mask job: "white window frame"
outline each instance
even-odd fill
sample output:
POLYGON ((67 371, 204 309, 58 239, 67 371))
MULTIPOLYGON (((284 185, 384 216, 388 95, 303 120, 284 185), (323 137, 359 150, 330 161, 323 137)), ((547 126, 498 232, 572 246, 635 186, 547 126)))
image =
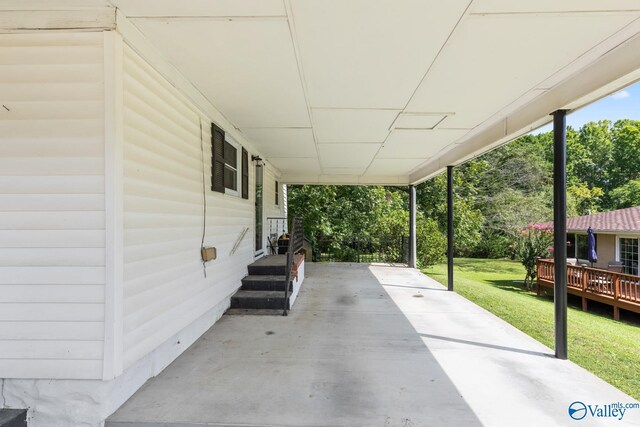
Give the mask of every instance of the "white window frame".
MULTIPOLYGON (((242 181, 242 174, 241 170, 242 160, 242 146, 231 137, 225 134, 225 141, 236 149, 236 163, 235 167, 236 175, 236 190, 231 189, 225 186, 225 194, 227 194, 236 197, 241 197, 242 181)), ((227 165, 225 161, 225 169, 227 165)))
POLYGON ((629 238, 638 240, 638 260, 637 260, 639 268, 639 274, 640 272, 640 235, 634 234, 616 234, 615 239, 615 259, 617 262, 621 262, 620 243, 620 238, 629 238))

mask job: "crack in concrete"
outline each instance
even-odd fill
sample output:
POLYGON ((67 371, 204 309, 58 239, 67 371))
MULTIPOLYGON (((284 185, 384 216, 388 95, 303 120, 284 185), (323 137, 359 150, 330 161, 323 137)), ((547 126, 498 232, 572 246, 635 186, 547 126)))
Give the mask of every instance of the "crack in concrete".
POLYGON ((4 395, 4 393, 5 379, 0 379, 0 408, 4 408, 6 405, 6 399, 4 395))

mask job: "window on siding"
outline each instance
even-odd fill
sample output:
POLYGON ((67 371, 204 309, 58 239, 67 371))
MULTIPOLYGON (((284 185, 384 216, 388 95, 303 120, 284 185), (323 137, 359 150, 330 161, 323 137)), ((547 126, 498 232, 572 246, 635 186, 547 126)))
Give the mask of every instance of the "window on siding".
POLYGON ((225 188, 230 190, 237 191, 238 187, 238 161, 237 148, 231 144, 227 141, 225 141, 224 156, 225 165, 224 174, 224 182, 225 188))
POLYGON ((279 204, 279 182, 277 181, 275 181, 275 205, 278 206, 279 204))
POLYGON ((248 198, 248 152, 243 148, 230 137, 225 134, 224 130, 212 123, 212 133, 211 146, 212 150, 211 177, 211 189, 212 191, 240 196, 240 189, 242 189, 242 198, 248 198))

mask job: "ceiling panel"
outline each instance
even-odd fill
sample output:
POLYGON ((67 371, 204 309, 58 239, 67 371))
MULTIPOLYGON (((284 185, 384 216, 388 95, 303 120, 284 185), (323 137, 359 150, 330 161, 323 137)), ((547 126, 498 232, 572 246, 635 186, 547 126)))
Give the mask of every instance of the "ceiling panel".
POLYGON ((291 0, 293 15, 311 106, 317 107, 370 108, 403 108, 429 66, 468 4, 468 0, 382 0, 373 2, 369 0, 291 0))
POLYGON ((285 16, 286 14, 282 0, 182 0, 178 1, 172 0, 111 0, 112 5, 116 6, 126 15, 130 17, 142 16, 157 17, 213 16, 247 16, 251 17, 258 16, 285 16))
POLYGON ((366 169, 366 167, 356 168, 342 167, 323 167, 322 169, 324 175, 351 175, 355 176, 362 175, 366 169))
POLYGON ((215 106, 219 109, 238 127, 309 127, 310 123, 287 21, 283 19, 183 20, 133 19, 134 23, 181 72, 192 81, 215 106))
POLYGON ((313 175, 317 175, 321 173, 319 163, 317 158, 276 158, 268 158, 268 161, 283 172, 289 174, 313 175))
POLYGON ((315 157, 317 154, 312 131, 310 128, 245 128, 240 130, 265 156, 272 157, 315 157))
POLYGON ((640 2, 637 0, 608 0, 604 1, 600 0, 545 0, 525 1, 503 0, 475 0, 470 9, 470 13, 513 13, 548 12, 568 12, 591 11, 618 11, 640 10, 640 2))
POLYGON ((364 175, 395 175, 393 176, 406 175, 410 171, 425 161, 424 159, 415 158, 407 159, 381 159, 375 158, 370 166, 364 175))
POLYGON ((447 115, 434 113, 401 113, 393 125, 393 129, 432 129, 448 116, 447 115))
POLYGON ((446 130, 437 129, 433 130, 394 130, 389 137, 378 154, 377 158, 407 158, 416 157, 425 159, 431 157, 466 134, 468 130, 446 130))
POLYGON ((400 110, 375 110, 353 109, 312 109, 315 132, 319 143, 352 142, 380 143, 384 141, 388 134, 390 126, 398 114, 400 110))
POLYGON ((320 156, 322 168, 329 167, 341 167, 358 168, 368 166, 382 144, 319 144, 318 148, 320 156))
POLYGON ((466 18, 454 34, 408 106, 409 111, 453 111, 456 115, 446 118, 446 127, 457 128, 473 128, 574 60, 600 40, 609 36, 634 18, 624 15, 597 16, 588 14, 581 16, 548 14, 544 15, 503 15, 475 16, 466 18))

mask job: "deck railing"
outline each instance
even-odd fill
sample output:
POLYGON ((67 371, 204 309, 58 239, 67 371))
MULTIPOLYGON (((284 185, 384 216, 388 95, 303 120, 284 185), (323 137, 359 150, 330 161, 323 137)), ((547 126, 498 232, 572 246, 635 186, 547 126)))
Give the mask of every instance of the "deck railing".
MULTIPOLYGON (((586 299, 602 302, 614 306, 614 318, 619 319, 619 308, 621 308, 640 313, 640 276, 633 275, 583 266, 567 265, 567 289, 569 293, 581 296, 583 300, 583 308, 586 309, 586 299)), ((537 279, 538 285, 553 288, 554 280, 554 260, 540 259, 537 262, 537 279)))

